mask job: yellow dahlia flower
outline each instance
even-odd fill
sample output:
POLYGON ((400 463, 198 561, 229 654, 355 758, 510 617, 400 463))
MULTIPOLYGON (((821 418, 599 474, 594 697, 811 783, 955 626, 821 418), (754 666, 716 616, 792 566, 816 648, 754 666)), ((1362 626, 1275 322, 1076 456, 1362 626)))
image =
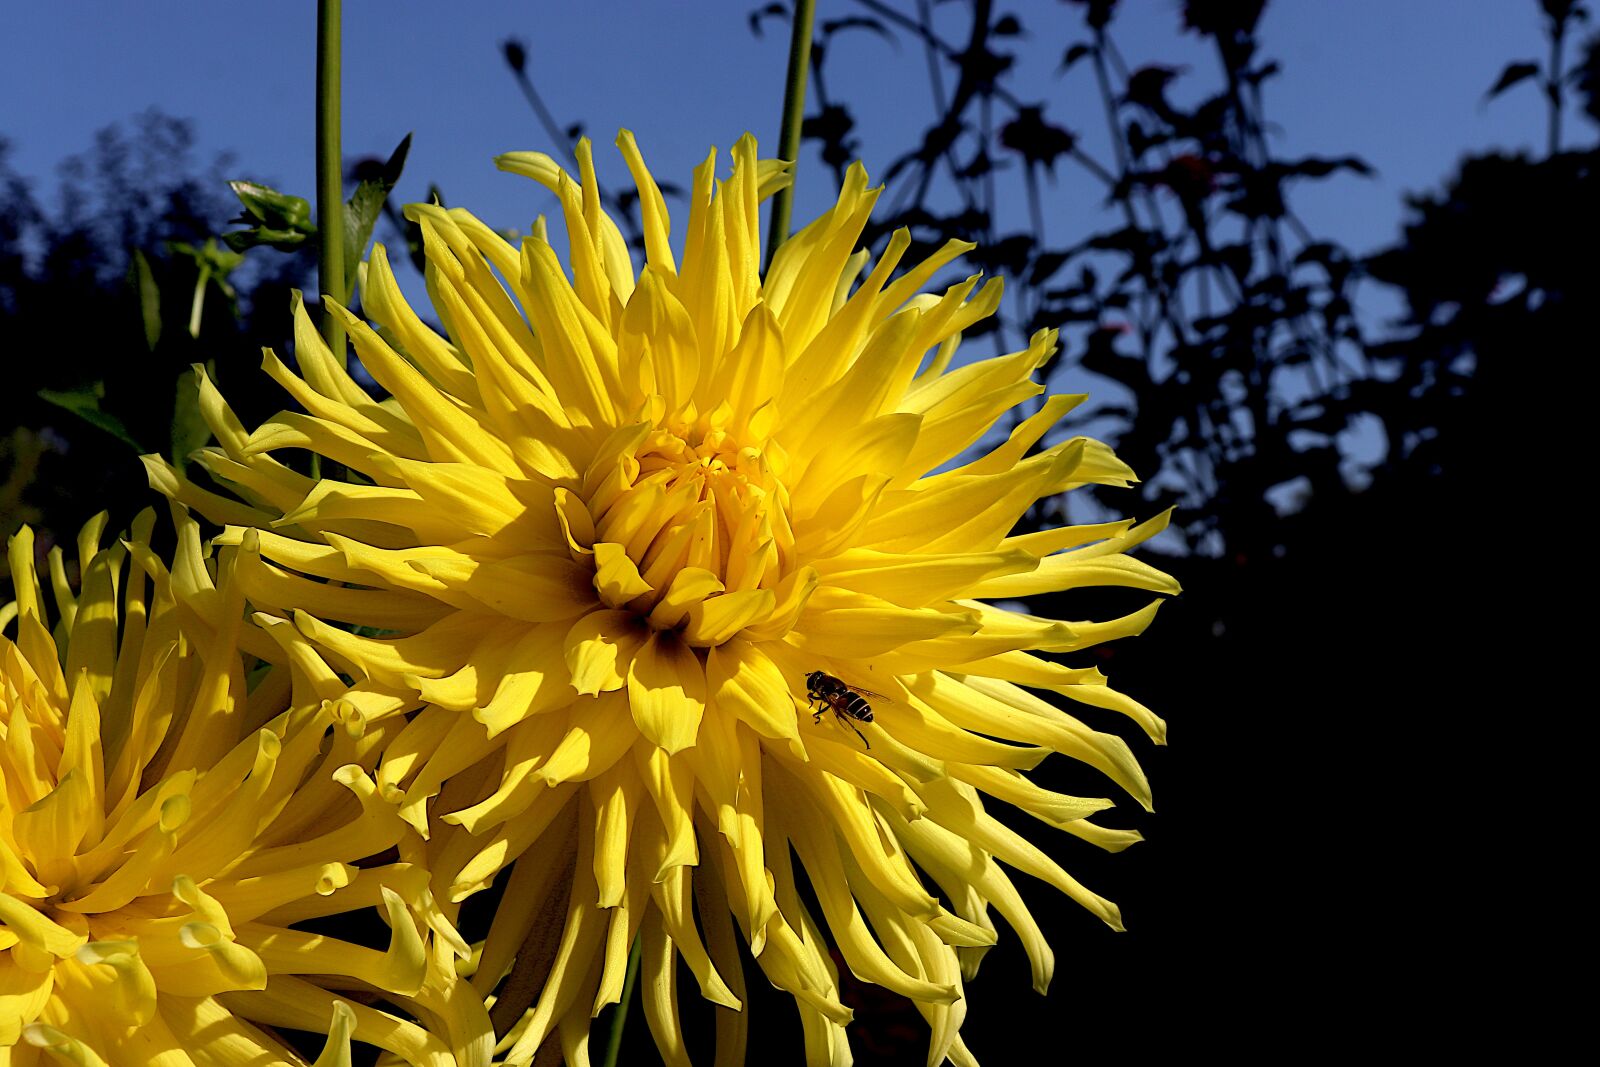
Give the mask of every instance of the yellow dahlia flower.
POLYGON ((289 1064, 306 1062, 268 1027, 291 1027, 329 1035, 319 1064, 349 1064, 351 1037, 386 1049, 412 1063, 442 1066, 489 1062, 488 1025, 480 1002, 455 995, 454 967, 446 967, 449 929, 414 864, 352 865, 397 844, 404 824, 376 795, 370 771, 386 737, 381 729, 365 733, 349 706, 320 702, 291 709, 288 671, 272 667, 246 675, 240 647, 282 660, 268 635, 243 624, 244 595, 234 565, 255 556, 254 539, 207 560, 194 522, 180 515, 177 553, 170 570, 147 547, 154 514, 144 513, 125 542, 101 549, 104 514, 89 524, 78 539, 81 590, 74 596, 60 549, 48 555, 56 612, 52 628, 36 571, 32 532, 24 528, 8 546, 15 601, 0 609, 0 1066, 17 1067, 53 1060, 79 1065, 289 1064), (389 926, 385 950, 296 927, 305 920, 339 914, 348 922, 376 908, 389 926), (407 1018, 373 1006, 374 994, 396 1000, 407 1018))
POLYGON ((719 1011, 719 1063, 742 1062, 745 1025, 740 940, 770 981, 797 998, 810 1062, 849 1062, 832 942, 853 974, 912 998, 932 1026, 931 1061, 973 1062, 960 1037, 965 982, 996 935, 991 907, 1019 933, 1043 991, 1053 957, 1005 868, 1043 879, 1115 927, 1119 912, 984 808, 992 797, 1105 849, 1138 839, 1087 820, 1112 802, 1050 793, 1024 775, 1052 750, 1089 763, 1147 807, 1148 785, 1123 739, 1088 728, 1034 691, 1126 713, 1160 742, 1162 722, 1091 669, 1040 658, 1143 631, 1157 604, 1110 622, 1058 622, 986 603, 1091 585, 1176 593, 1172 579, 1125 554, 1166 519, 1009 533, 1034 501, 1089 483, 1127 485, 1133 474, 1101 444, 1080 438, 1046 444, 1045 436, 1082 397, 1048 396, 996 444, 993 428, 1044 390, 1030 378, 1057 348, 1049 329, 1012 355, 954 366, 960 332, 996 310, 1001 285, 971 277, 934 296, 919 290, 969 246, 956 241, 901 271, 910 235, 897 232, 870 270, 858 243, 877 194, 855 166, 833 208, 783 245, 762 277, 757 205, 788 178, 742 139, 728 180, 714 180, 715 152, 695 172, 681 260, 673 251, 666 205, 628 133, 618 141, 639 190, 646 250, 642 272, 600 205, 587 143, 580 148, 581 183, 535 152, 502 156, 500 164, 557 192, 569 241, 570 278, 540 225, 517 247, 464 211, 416 205, 438 334, 405 302, 380 246, 364 271, 364 320, 339 308, 362 362, 391 398, 376 400, 350 378, 297 311, 297 373, 269 352, 264 366, 299 405, 248 434, 206 381, 201 388, 219 444, 196 458, 245 503, 206 492, 152 457, 153 484, 226 524, 225 544, 255 526, 266 564, 249 593, 260 610, 287 620, 323 653, 322 678, 349 675, 356 699, 391 707, 422 702, 383 754, 377 788, 423 836, 436 895, 459 902, 515 863, 473 981, 486 995, 545 932, 541 913, 560 923, 536 1005, 501 1041, 507 1063, 526 1063, 548 1037, 581 1064, 591 1015, 619 998, 630 943, 642 936, 646 1014, 666 1062, 687 1063, 677 1011, 679 956, 719 1011), (271 455, 306 448, 353 473, 312 482, 271 455), (797 860, 822 912, 806 905, 797 860), (977 444, 983 454, 942 471, 977 444))

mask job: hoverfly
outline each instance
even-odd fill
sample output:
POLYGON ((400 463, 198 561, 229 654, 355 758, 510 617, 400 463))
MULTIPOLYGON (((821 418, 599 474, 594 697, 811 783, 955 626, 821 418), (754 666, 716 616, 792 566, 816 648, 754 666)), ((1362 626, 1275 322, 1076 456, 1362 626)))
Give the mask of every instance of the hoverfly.
POLYGON ((852 720, 869 723, 873 722, 873 710, 866 696, 883 698, 881 694, 845 683, 840 679, 819 670, 811 672, 806 678, 807 694, 811 701, 822 705, 821 709, 814 709, 814 722, 819 722, 824 713, 831 710, 839 720, 849 726, 861 739, 866 747, 870 749, 870 744, 852 720))

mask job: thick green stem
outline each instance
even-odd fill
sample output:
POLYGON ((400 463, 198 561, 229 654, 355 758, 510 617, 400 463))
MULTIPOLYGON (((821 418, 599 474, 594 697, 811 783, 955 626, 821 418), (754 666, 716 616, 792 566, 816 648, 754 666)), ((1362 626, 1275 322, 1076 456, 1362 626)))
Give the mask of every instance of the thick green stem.
POLYGON ((631 948, 624 983, 619 1001, 614 1008, 602 1067, 616 1067, 618 1060, 624 1028, 632 1001, 640 967, 641 955, 641 939, 636 936, 631 948))
POLYGON ((328 296, 344 304, 349 299, 344 287, 344 212, 341 143, 341 0, 318 0, 316 118, 316 172, 319 251, 319 286, 324 302, 321 327, 324 339, 341 365, 345 363, 345 331, 343 325, 326 305, 328 296))
MULTIPOLYGON (((795 5, 783 107, 778 156, 797 168, 812 40, 814 0, 795 0, 795 5)), ((773 198, 767 242, 767 266, 770 267, 775 252, 788 235, 793 197, 793 178, 790 185, 778 191, 773 198)))

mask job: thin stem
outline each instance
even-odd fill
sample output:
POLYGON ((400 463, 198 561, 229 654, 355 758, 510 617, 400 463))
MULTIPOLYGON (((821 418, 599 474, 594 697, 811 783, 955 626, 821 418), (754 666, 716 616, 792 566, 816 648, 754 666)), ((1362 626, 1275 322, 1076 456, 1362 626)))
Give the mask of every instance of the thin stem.
POLYGON ((1548 103, 1548 156, 1554 156, 1560 153, 1563 100, 1563 73, 1562 69, 1563 53, 1563 42, 1566 25, 1565 19, 1553 20, 1551 32, 1551 49, 1548 80, 1545 87, 1548 103))
POLYGON ((1039 245, 1045 245, 1045 225, 1041 201, 1036 165, 1030 161, 1024 161, 1025 187, 1033 233, 1033 239, 1039 245))
POLYGON ((614 1009, 602 1067, 617 1067, 623 1033, 637 980, 640 967, 641 953, 641 939, 636 936, 632 945, 620 999, 614 1009))
POLYGON ((923 29, 922 36, 926 62, 928 67, 930 84, 936 114, 941 116, 945 113, 946 105, 943 82, 939 65, 939 54, 936 46, 930 0, 918 0, 918 19, 923 29))
POLYGON ((794 184, 797 168, 807 79, 810 63, 814 9, 814 0, 795 0, 795 4, 780 131, 779 158, 792 164, 791 183, 774 195, 769 225, 767 263, 768 268, 777 249, 788 236, 794 184))
POLYGON ((530 78, 524 70, 514 70, 514 76, 520 88, 554 146, 565 153, 576 164, 577 158, 574 142, 561 127, 540 96, 530 78))
POLYGON ((201 265, 192 298, 188 330, 191 338, 198 339, 202 320, 206 289, 210 279, 210 270, 209 266, 201 265))
POLYGON ((349 299, 344 286, 344 215, 341 144, 341 0, 318 0, 316 117, 316 169, 319 252, 319 284, 323 299, 322 329, 323 337, 341 366, 346 362, 345 329, 326 302, 330 296, 343 304, 349 299))

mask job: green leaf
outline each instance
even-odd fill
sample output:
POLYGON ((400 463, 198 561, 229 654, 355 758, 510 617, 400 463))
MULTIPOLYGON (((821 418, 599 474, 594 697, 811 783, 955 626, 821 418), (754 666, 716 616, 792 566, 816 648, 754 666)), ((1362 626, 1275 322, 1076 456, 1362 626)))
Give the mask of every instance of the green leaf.
POLYGON ((317 231, 312 218, 310 204, 306 199, 282 193, 263 184, 240 180, 229 182, 230 187, 241 202, 247 215, 238 221, 247 221, 252 218, 269 228, 293 231, 309 236, 317 231))
POLYGON ((104 394, 104 386, 101 381, 89 387, 73 391, 39 390, 37 395, 42 399, 75 414, 85 421, 124 442, 141 454, 146 451, 132 436, 120 419, 111 413, 101 410, 100 401, 104 394))
POLYGON ((228 184, 244 207, 244 213, 232 221, 245 224, 250 228, 225 234, 222 239, 234 253, 241 253, 250 248, 265 245, 284 252, 292 251, 303 245, 317 233, 317 227, 312 219, 310 203, 305 199, 282 193, 263 184, 247 181, 233 181, 228 184))
POLYGON ((167 247, 174 254, 191 260, 197 266, 197 276, 192 295, 188 331, 191 337, 198 339, 207 289, 214 285, 232 303, 236 298, 235 288, 226 281, 226 276, 243 262, 242 252, 225 248, 214 238, 209 238, 200 247, 184 242, 168 242, 167 247))
POLYGON ((198 247, 186 242, 168 242, 167 248, 174 253, 192 261, 203 271, 208 271, 217 278, 225 277, 242 263, 244 257, 238 251, 225 249, 213 238, 208 238, 204 244, 198 247))
POLYGON ((141 250, 133 251, 133 282, 139 301, 147 348, 153 351, 159 342, 162 326, 160 303, 160 293, 148 260, 141 250))
POLYGON ((346 263, 344 290, 346 294, 352 294, 360 262, 364 257, 377 219, 381 213, 388 196, 399 180, 409 151, 411 136, 408 132, 375 177, 362 180, 344 209, 346 263))
POLYGON ((230 249, 240 253, 257 246, 268 246, 282 252, 294 251, 309 240, 308 236, 291 230, 256 227, 248 230, 231 231, 223 235, 223 239, 230 249))
MULTIPOLYGON (((191 371, 180 372, 176 379, 170 444, 172 461, 181 470, 185 469, 190 453, 208 444, 212 433, 201 412, 198 379, 202 365, 196 364, 191 371)), ((209 373, 214 369, 208 364, 205 368, 209 373)))

